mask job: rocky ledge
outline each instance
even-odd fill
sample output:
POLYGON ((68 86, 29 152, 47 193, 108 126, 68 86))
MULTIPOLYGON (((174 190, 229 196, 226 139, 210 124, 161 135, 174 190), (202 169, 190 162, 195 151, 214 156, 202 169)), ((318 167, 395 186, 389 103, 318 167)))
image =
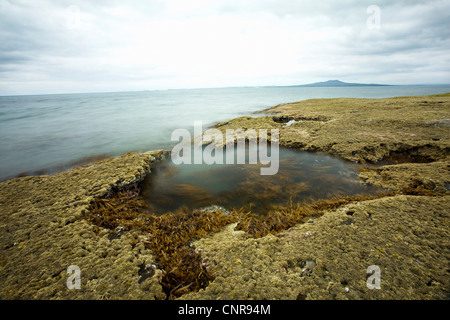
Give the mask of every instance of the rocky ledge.
POLYGON ((144 266, 154 264, 152 254, 141 245, 132 246, 135 235, 130 232, 113 240, 107 230, 96 232, 93 226, 83 219, 83 214, 88 210, 93 199, 104 197, 115 190, 123 190, 134 192, 133 187, 149 173, 153 164, 164 156, 162 151, 139 154, 128 154, 115 158, 103 160, 53 175, 15 178, 0 184, 0 299, 106 299, 110 298, 125 299, 163 299, 165 296, 158 281, 159 270, 155 270, 154 275, 141 282, 139 271, 144 266), (68 275, 67 270, 70 265, 80 266, 81 272, 82 286, 80 290, 69 290, 67 286, 68 275))

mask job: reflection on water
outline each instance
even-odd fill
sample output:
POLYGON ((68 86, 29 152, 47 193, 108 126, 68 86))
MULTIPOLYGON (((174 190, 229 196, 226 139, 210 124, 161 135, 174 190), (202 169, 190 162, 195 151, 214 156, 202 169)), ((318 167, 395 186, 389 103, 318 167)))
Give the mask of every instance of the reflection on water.
POLYGON ((260 167, 269 165, 251 164, 220 164, 209 165, 203 164, 187 164, 175 165, 169 160, 158 165, 144 181, 142 194, 154 212, 161 214, 185 206, 192 209, 205 207, 211 205, 219 205, 229 210, 244 206, 256 213, 264 214, 274 205, 286 205, 290 201, 299 202, 365 193, 375 193, 376 189, 360 182, 357 178, 357 169, 355 164, 345 162, 326 154, 312 153, 283 148, 279 149, 279 170, 277 174, 270 176, 260 175, 260 167))

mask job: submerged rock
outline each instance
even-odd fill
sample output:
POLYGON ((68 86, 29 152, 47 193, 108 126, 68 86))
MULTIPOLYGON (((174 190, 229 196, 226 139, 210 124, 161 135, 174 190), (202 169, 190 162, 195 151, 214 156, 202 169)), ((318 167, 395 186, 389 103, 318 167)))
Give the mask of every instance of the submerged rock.
POLYGON ((225 208, 221 206, 215 205, 209 205, 211 206, 204 207, 199 210, 203 212, 209 211, 212 212, 222 212, 220 213, 224 216, 228 216, 230 212, 230 211, 225 208))

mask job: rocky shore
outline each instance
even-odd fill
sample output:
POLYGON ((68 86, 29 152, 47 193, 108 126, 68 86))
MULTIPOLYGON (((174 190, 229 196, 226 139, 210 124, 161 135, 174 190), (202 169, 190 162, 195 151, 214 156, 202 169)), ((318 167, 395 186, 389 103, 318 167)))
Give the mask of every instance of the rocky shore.
MULTIPOLYGON (((326 210, 282 231, 252 238, 239 227, 240 220, 228 224, 219 231, 203 236, 188 244, 201 257, 202 267, 214 276, 204 288, 176 296, 181 299, 444 299, 450 296, 449 268, 450 248, 450 94, 431 96, 401 97, 385 99, 318 99, 281 105, 264 111, 262 116, 235 118, 215 126, 222 131, 228 128, 280 129, 279 145, 315 152, 327 152, 347 160, 367 164, 360 174, 362 181, 388 189, 391 193, 376 199, 349 202, 326 210), (381 289, 367 288, 367 268, 374 265, 380 268, 381 289)), ((170 295, 161 284, 161 279, 171 270, 163 270, 147 244, 149 235, 139 229, 112 230, 93 224, 95 199, 108 198, 117 193, 135 195, 144 176, 151 173, 152 166, 164 157, 162 150, 140 154, 130 154, 100 161, 52 175, 18 178, 0 183, 0 299, 166 299, 170 295), (77 265, 81 270, 81 289, 67 289, 67 267, 77 265)))

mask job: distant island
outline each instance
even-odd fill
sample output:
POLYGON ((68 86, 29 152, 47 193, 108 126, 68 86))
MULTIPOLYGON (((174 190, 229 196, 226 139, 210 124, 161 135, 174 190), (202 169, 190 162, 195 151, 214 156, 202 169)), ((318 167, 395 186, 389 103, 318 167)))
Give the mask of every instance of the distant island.
POLYGON ((350 83, 344 82, 337 80, 327 80, 329 81, 322 82, 318 82, 310 84, 300 85, 294 85, 289 87, 348 87, 367 86, 389 86, 391 85, 383 84, 370 84, 354 83, 350 83))

